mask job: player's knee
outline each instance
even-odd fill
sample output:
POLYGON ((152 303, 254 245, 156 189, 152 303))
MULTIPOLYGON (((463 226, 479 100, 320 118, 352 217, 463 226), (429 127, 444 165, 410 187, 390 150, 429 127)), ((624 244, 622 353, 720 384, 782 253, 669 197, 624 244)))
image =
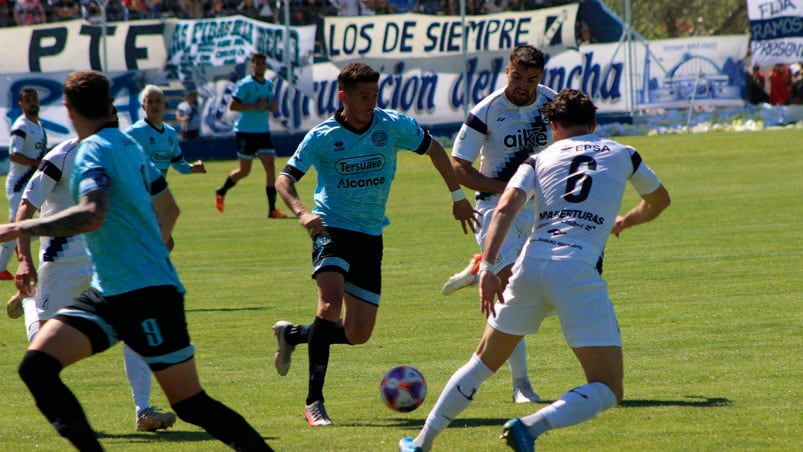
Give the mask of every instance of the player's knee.
POLYGON ((609 390, 610 394, 604 394, 606 399, 611 406, 619 404, 623 400, 624 392, 623 386, 621 382, 599 382, 606 387, 605 388, 609 390))
POLYGON ((364 329, 359 329, 355 331, 347 331, 347 337, 349 344, 354 345, 358 345, 363 344, 368 342, 372 335, 372 331, 364 329))
POLYGON ((36 350, 28 350, 24 356, 18 368, 18 373, 23 382, 33 391, 39 388, 48 386, 52 380, 57 377, 63 367, 61 363, 54 357, 44 352, 36 350))
POLYGON ((185 422, 197 425, 202 425, 204 419, 207 414, 212 415, 216 404, 214 400, 205 393, 204 390, 186 399, 171 405, 172 408, 176 415, 185 422))

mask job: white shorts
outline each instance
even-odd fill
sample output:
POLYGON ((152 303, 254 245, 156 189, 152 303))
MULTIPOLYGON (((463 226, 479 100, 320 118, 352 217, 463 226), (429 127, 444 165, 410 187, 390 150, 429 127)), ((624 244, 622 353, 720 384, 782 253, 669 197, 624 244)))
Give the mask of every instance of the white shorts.
POLYGON ((27 305, 31 304, 37 315, 38 320, 45 321, 53 317, 57 311, 71 302, 81 293, 90 286, 92 274, 92 265, 90 257, 86 256, 75 258, 63 258, 55 262, 43 262, 38 271, 38 280, 35 294, 31 297, 27 297, 23 302, 26 307, 26 324, 28 317, 27 313, 28 309, 27 305))
MULTIPOLYGON (((514 264, 520 252, 529 239, 535 219, 535 213, 530 210, 521 210, 515 218, 510 231, 501 248, 497 260, 494 264, 494 273, 497 273, 507 266, 514 264)), ((481 251, 484 249, 485 240, 491 220, 495 208, 486 209, 478 208, 481 214, 480 226, 475 233, 475 237, 479 246, 481 251)))
POLYGON ((536 333, 544 319, 551 315, 557 315, 566 341, 571 348, 595 346, 621 346, 621 338, 617 320, 608 295, 607 284, 594 267, 583 262, 574 260, 549 260, 530 257, 524 257, 513 266, 513 274, 504 293, 506 304, 495 303, 496 317, 489 317, 488 324, 498 331, 509 334, 522 336, 536 333))
POLYGON ((16 216, 20 201, 21 201, 23 193, 22 191, 18 192, 14 192, 10 193, 7 190, 7 199, 9 203, 8 209, 9 213, 9 222, 16 222, 16 216))

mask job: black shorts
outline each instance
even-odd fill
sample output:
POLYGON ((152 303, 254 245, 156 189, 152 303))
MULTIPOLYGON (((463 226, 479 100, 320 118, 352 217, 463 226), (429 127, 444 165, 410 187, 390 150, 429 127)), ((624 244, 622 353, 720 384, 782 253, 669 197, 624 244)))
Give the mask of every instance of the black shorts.
POLYGON ((383 253, 383 235, 375 236, 344 229, 328 228, 329 236, 323 237, 319 234, 313 240, 312 254, 313 270, 313 279, 319 273, 325 271, 334 271, 343 274, 345 279, 345 292, 355 297, 372 304, 379 306, 381 290, 381 265, 383 253))
POLYGON ((260 133, 256 133, 236 132, 237 150, 238 157, 240 158, 252 160, 258 155, 264 153, 275 154, 275 151, 270 132, 260 133))
POLYGON ((182 138, 185 140, 190 140, 195 139, 199 137, 199 130, 182 130, 182 138))
POLYGON ((152 286, 113 296, 105 297, 96 290, 91 288, 85 291, 66 307, 58 311, 55 318, 79 330, 90 339, 93 354, 102 352, 121 340, 143 357, 153 371, 157 371, 191 359, 194 353, 194 347, 190 342, 184 310, 184 297, 175 286, 152 286))

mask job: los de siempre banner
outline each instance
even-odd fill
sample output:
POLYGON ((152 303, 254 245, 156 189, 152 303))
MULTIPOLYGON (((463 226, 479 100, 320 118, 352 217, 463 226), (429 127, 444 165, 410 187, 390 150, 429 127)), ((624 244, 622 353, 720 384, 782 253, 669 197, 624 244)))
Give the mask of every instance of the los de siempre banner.
POLYGON ((146 21, 115 23, 107 27, 105 52, 100 28, 79 21, 0 30, 0 40, 20 44, 0 47, 0 91, 0 146, 7 145, 9 126, 21 112, 16 102, 17 94, 24 85, 38 88, 42 102, 41 114, 52 145, 74 134, 61 100, 62 80, 74 69, 101 69, 105 53, 112 90, 123 128, 141 117, 139 91, 145 83, 165 83, 167 73, 195 86, 202 99, 202 136, 230 136, 236 115, 227 109, 236 81, 246 73, 248 56, 256 50, 269 55, 269 77, 275 82, 278 109, 270 122, 274 133, 303 132, 329 117, 340 106, 336 80, 339 69, 349 61, 364 61, 381 72, 378 106, 398 110, 416 118, 424 127, 462 123, 466 110, 506 84, 505 69, 511 49, 520 44, 533 44, 543 49, 548 56, 543 83, 558 91, 569 86, 591 94, 601 113, 621 113, 636 108, 686 108, 693 99, 696 105, 719 106, 743 105, 744 62, 749 41, 746 35, 652 41, 633 45, 633 65, 628 65, 626 46, 617 43, 577 45, 573 38, 577 4, 522 13, 508 13, 467 17, 466 36, 470 51, 462 53, 463 30, 461 17, 408 14, 326 19, 323 34, 328 52, 324 61, 313 63, 314 27, 282 27, 237 16, 217 19, 146 21))

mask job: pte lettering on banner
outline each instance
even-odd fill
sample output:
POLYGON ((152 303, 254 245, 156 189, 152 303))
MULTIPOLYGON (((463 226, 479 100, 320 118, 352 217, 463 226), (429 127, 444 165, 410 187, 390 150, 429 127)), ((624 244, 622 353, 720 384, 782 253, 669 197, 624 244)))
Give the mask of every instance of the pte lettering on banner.
POLYGON ((121 22, 107 25, 104 39, 102 27, 77 20, 50 24, 9 28, 0 30, 0 42, 28 43, 26 45, 0 46, 0 73, 30 73, 66 71, 80 69, 108 70, 112 71, 162 68, 166 55, 163 38, 164 32, 164 23, 156 21, 121 22), (104 56, 109 57, 104 68, 104 56), (104 52, 104 40, 106 47, 104 52))

